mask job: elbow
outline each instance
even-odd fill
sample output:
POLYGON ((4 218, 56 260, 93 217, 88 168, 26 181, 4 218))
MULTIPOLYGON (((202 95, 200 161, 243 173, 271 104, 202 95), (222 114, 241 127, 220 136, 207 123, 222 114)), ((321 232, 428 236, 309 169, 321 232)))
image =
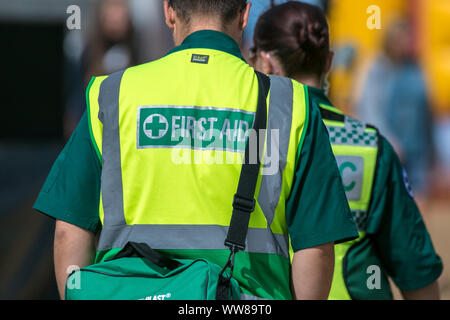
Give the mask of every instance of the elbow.
POLYGON ((54 241, 59 243, 65 241, 69 238, 72 233, 73 227, 69 224, 63 221, 57 219, 55 227, 54 241))
POLYGON ((72 224, 65 222, 61 220, 57 220, 56 222, 54 238, 55 243, 64 243, 79 242, 85 240, 93 241, 95 235, 90 231, 84 229, 72 224))

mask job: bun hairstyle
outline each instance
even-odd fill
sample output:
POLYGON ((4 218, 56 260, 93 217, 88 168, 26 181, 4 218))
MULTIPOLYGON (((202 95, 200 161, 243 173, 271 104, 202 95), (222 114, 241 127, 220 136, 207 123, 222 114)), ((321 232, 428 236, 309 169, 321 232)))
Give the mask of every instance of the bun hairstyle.
POLYGON ((255 49, 274 53, 279 59, 288 77, 303 75, 322 75, 327 61, 330 49, 329 40, 329 30, 327 21, 324 13, 319 7, 300 2, 290 1, 284 4, 276 6, 264 13, 259 19, 256 25, 254 36, 255 49))

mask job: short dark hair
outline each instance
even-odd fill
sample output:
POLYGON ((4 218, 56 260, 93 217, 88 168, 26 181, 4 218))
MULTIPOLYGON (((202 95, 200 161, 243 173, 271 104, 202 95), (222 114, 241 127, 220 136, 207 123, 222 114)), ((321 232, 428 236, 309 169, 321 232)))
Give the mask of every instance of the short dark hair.
POLYGON ((259 19, 255 28, 254 37, 255 49, 269 52, 273 51, 279 59, 288 77, 302 75, 318 75, 322 73, 327 61, 330 49, 328 23, 325 14, 319 7, 300 2, 289 1, 289 2, 274 7, 263 14, 259 19))
POLYGON ((247 0, 169 0, 169 4, 177 13, 178 17, 187 23, 190 23, 191 17, 197 14, 206 15, 206 16, 213 15, 218 16, 222 20, 221 22, 225 24, 234 19, 240 11, 241 13, 245 8, 247 0))

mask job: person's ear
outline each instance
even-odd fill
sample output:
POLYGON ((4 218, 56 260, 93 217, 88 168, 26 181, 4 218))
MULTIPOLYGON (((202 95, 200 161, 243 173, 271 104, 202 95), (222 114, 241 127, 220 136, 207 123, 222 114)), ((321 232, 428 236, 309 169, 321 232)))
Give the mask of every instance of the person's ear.
POLYGON ((330 51, 328 56, 324 71, 324 74, 327 75, 331 70, 333 63, 335 55, 335 53, 334 51, 330 51))
POLYGON ((175 18, 176 14, 174 9, 170 6, 167 0, 165 0, 164 3, 164 7, 165 21, 168 27, 173 31, 174 31, 175 27, 175 18))
POLYGON ((250 11, 252 4, 251 2, 248 2, 243 10, 240 14, 239 25, 240 29, 243 30, 247 27, 250 11))
POLYGON ((270 54, 266 52, 262 51, 261 50, 259 54, 260 56, 261 66, 260 66, 262 73, 267 74, 272 74, 274 73, 274 69, 273 64, 270 57, 270 54))

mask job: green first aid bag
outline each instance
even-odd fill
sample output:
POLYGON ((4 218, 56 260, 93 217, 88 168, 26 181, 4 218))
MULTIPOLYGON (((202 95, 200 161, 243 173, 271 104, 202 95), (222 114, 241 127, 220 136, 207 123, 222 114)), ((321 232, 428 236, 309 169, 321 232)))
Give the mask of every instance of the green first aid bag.
MULTIPOLYGON (((73 271, 69 276, 66 283, 65 300, 215 300, 217 288, 221 286, 220 277, 221 272, 225 269, 216 264, 203 259, 192 260, 178 259, 170 259, 153 250, 145 244, 129 242, 113 259, 73 271)), ((240 300, 240 290, 237 280, 227 276, 228 282, 226 289, 230 294, 229 299, 240 300)))

